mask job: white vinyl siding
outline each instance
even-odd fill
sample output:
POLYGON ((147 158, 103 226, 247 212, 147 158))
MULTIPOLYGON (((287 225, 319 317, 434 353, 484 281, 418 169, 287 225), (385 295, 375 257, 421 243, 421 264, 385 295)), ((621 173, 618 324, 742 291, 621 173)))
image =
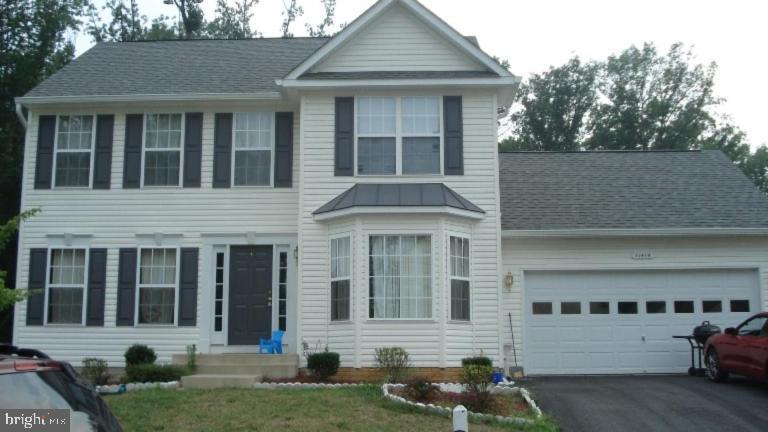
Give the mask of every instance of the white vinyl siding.
POLYGON ((145 119, 145 130, 143 154, 143 182, 145 186, 179 186, 181 181, 183 161, 183 114, 146 114, 145 119))
POLYGON ((137 309, 136 324, 158 324, 173 325, 176 321, 176 300, 178 296, 178 256, 177 249, 171 248, 141 248, 138 262, 137 309))
POLYGON ((272 178, 274 131, 274 113, 235 113, 233 124, 233 159, 232 180, 234 186, 271 186, 272 178))
POLYGON ((62 249, 51 249, 49 255, 47 278, 47 324, 74 324, 81 325, 84 321, 84 308, 86 296, 87 249, 80 249, 66 248, 62 249))
POLYGON ((398 5, 384 13, 363 30, 312 70, 316 72, 350 72, 375 70, 380 71, 473 71, 486 70, 483 66, 456 48, 449 42, 434 32, 410 13, 398 5))
POLYGON ((91 179, 95 133, 95 124, 94 117, 89 115, 63 115, 57 117, 57 128, 55 141, 54 176, 54 183, 56 187, 90 187, 91 179))

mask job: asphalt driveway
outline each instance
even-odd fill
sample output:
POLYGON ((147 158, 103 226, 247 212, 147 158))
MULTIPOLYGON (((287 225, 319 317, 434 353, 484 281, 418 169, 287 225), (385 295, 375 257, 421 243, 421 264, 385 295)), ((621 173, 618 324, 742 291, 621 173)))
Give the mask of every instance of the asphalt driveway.
POLYGON ((723 384, 712 383, 703 378, 696 378, 685 376, 581 376, 577 377, 538 377, 526 379, 522 384, 530 389, 543 410, 553 416, 565 432, 587 431, 591 432, 674 431, 718 432, 727 431, 751 432, 768 430, 768 385, 735 378, 723 384))

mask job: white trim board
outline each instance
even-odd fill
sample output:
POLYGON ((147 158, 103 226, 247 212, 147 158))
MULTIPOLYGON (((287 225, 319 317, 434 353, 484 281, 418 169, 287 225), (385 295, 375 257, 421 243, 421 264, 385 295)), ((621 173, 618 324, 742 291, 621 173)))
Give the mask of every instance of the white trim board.
POLYGON ((373 215, 404 214, 450 215, 476 220, 482 220, 486 214, 444 206, 415 206, 411 207, 395 206, 358 206, 345 209, 331 211, 313 215, 314 221, 326 221, 348 216, 373 215))
POLYGON ((742 235, 755 235, 768 236, 768 228, 657 228, 653 229, 566 229, 544 230, 502 230, 502 238, 506 239, 515 238, 574 238, 597 237, 641 237, 664 236, 689 236, 693 237, 698 236, 719 236, 742 235))

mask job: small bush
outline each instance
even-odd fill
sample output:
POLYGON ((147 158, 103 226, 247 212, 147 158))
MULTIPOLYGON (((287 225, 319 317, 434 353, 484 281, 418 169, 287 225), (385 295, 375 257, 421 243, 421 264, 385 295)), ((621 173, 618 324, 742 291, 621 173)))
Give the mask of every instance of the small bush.
POLYGON ((383 369, 385 376, 385 382, 394 383, 402 382, 409 372, 411 365, 409 355, 406 350, 400 347, 384 347, 375 349, 375 359, 378 368, 383 369))
POLYGON ((153 349, 145 345, 139 344, 134 344, 126 350, 124 355, 125 357, 126 366, 145 364, 153 364, 156 359, 156 355, 153 349))
POLYGON ((307 367, 318 380, 323 381, 336 374, 340 365, 340 357, 338 353, 332 352, 315 352, 307 355, 307 367))
POLYGON ((463 370, 462 381, 465 386, 465 390, 464 394, 467 407, 470 411, 483 412, 489 409, 493 401, 490 391, 493 384, 492 379, 492 374, 493 370, 491 366, 483 365, 470 364, 463 366, 463 370))
POLYGON ((142 383, 147 382, 161 382, 178 381, 182 376, 187 374, 187 370, 183 367, 175 365, 160 365, 146 363, 130 365, 126 367, 126 373, 122 380, 127 383, 136 382, 142 383))
POLYGON ((108 370, 108 364, 106 360, 98 358, 85 358, 83 361, 83 365, 81 373, 83 377, 94 385, 106 385, 110 377, 108 370))
POLYGON ((490 358, 483 356, 475 356, 473 357, 467 357, 462 359, 462 366, 475 365, 492 367, 492 361, 490 358))
POLYGON ((428 380, 421 378, 414 378, 407 383, 406 387, 406 391, 410 396, 410 397, 419 402, 428 402, 434 399, 440 391, 438 386, 429 382, 428 380))
POLYGON ((186 346, 187 357, 186 362, 187 368, 191 371, 195 371, 196 369, 197 352, 196 345, 192 344, 186 346))

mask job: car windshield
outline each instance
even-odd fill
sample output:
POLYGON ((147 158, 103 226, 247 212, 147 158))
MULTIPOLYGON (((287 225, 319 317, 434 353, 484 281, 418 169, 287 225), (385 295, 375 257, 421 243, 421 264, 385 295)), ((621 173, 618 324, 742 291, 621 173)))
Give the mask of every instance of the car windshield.
POLYGON ((121 430, 119 426, 111 413, 98 395, 91 389, 72 381, 61 370, 0 374, 0 407, 7 409, 71 409, 71 431, 108 431, 121 430))
POLYGON ((764 328, 766 325, 766 321, 768 321, 768 318, 764 317, 758 317, 750 320, 741 325, 738 329, 738 334, 741 336, 757 336, 764 332, 764 328))

